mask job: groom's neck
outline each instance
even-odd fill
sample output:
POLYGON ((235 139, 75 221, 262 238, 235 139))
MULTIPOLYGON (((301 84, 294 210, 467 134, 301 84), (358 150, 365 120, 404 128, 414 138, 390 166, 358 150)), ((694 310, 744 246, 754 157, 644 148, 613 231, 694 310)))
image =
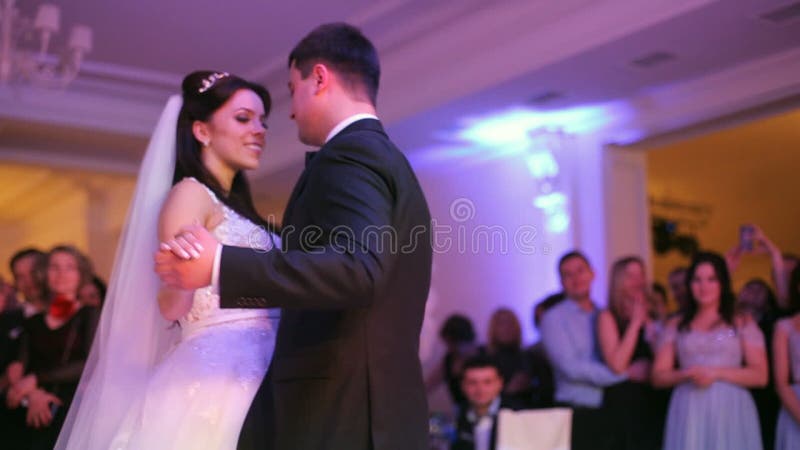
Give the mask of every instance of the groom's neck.
POLYGON ((373 104, 351 100, 338 102, 331 109, 329 117, 329 130, 334 128, 338 124, 344 120, 357 114, 368 114, 377 115, 373 104))

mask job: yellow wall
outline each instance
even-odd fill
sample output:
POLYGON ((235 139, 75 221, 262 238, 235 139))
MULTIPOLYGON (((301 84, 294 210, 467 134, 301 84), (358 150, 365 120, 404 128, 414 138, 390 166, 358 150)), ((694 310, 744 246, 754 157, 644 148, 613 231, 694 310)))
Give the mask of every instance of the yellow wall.
MULTIPOLYGON (((702 248, 724 253, 738 242, 739 225, 743 223, 754 223, 760 226, 767 236, 785 252, 800 253, 800 137, 800 110, 784 114, 653 150, 648 152, 648 193, 651 199, 651 213, 686 219, 694 224, 694 231, 681 226, 681 232, 690 231, 697 237, 702 248), (668 208, 653 204, 652 199, 675 201, 699 208, 695 210, 668 208), (708 207, 708 213, 701 212, 708 207)), ((751 277, 762 277, 771 283, 769 259, 765 256, 751 256, 744 258, 734 277, 734 288, 738 288, 751 277)), ((676 265, 688 265, 688 259, 673 251, 666 255, 654 254, 654 280, 664 283, 668 272, 676 265)))
MULTIPOLYGON (((73 244, 90 257, 98 274, 108 281, 110 275, 119 238, 121 234, 136 181, 136 176, 60 169, 50 167, 7 163, 0 165, 0 255, 0 276, 10 280, 9 260, 14 253, 23 247, 36 247, 45 251, 58 244, 73 244)), ((255 199, 259 211, 280 220, 285 200, 263 195, 255 199)))
POLYGON ((0 263, 0 274, 6 278, 10 276, 8 262, 13 253, 24 247, 35 247, 45 250, 59 244, 71 244, 88 254, 94 263, 96 272, 106 279, 109 275, 117 240, 121 230, 134 184, 134 177, 129 175, 113 175, 11 163, 0 165, 0 263))

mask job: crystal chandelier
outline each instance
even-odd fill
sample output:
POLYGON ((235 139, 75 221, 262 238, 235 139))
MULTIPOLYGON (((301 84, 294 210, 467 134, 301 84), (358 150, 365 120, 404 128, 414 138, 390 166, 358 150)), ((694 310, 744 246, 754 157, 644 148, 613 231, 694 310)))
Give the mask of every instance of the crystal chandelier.
POLYGON ((43 4, 39 6, 35 18, 31 19, 21 15, 15 6, 16 0, 0 0, 0 85, 18 81, 25 81, 39 86, 50 87, 66 87, 78 74, 84 55, 92 49, 92 29, 83 25, 73 25, 66 47, 58 57, 48 53, 51 37, 60 31, 60 8, 52 4, 43 4), (33 48, 32 42, 38 42, 38 49, 33 48))

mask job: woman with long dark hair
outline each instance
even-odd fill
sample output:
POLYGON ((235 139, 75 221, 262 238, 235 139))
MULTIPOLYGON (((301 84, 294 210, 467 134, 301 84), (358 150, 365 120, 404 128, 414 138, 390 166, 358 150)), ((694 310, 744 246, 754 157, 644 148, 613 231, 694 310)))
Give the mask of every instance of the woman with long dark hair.
POLYGON ((269 366, 279 319, 279 310, 220 309, 218 293, 209 286, 190 292, 162 286, 153 271, 151 256, 157 251, 159 240, 167 240, 182 227, 196 222, 209 229, 221 243, 267 250, 275 244, 270 225, 257 214, 243 171, 256 169, 265 146, 266 119, 271 103, 267 89, 225 72, 201 71, 189 74, 182 82, 182 96, 171 98, 155 130, 143 162, 103 310, 101 323, 76 399, 58 443, 58 449, 234 449, 247 412, 269 366))
POLYGON ((695 256, 687 276, 687 285, 690 301, 683 315, 672 320, 667 326, 655 359, 652 378, 655 385, 664 387, 675 386, 670 403, 665 430, 664 450, 760 450, 762 446, 758 415, 748 388, 763 386, 767 383, 768 373, 764 337, 755 322, 747 316, 735 315, 735 301, 725 260, 716 253, 704 252, 695 256))

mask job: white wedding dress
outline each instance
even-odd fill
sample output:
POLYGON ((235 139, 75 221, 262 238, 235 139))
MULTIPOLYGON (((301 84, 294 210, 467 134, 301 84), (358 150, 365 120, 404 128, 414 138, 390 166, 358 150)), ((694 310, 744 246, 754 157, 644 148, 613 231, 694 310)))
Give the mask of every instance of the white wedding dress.
MULTIPOLYGON (((191 310, 179 322, 181 338, 154 369, 143 396, 134 400, 112 442, 111 449, 140 450, 174 449, 179 450, 234 450, 244 421, 252 401, 269 366, 273 351, 280 313, 278 309, 220 309, 219 295, 209 286, 195 291, 191 310)), ((206 188, 215 203, 224 210, 224 220, 211 232, 224 245, 256 248, 266 250, 278 244, 276 237, 238 214, 219 201, 212 191, 206 188)))

